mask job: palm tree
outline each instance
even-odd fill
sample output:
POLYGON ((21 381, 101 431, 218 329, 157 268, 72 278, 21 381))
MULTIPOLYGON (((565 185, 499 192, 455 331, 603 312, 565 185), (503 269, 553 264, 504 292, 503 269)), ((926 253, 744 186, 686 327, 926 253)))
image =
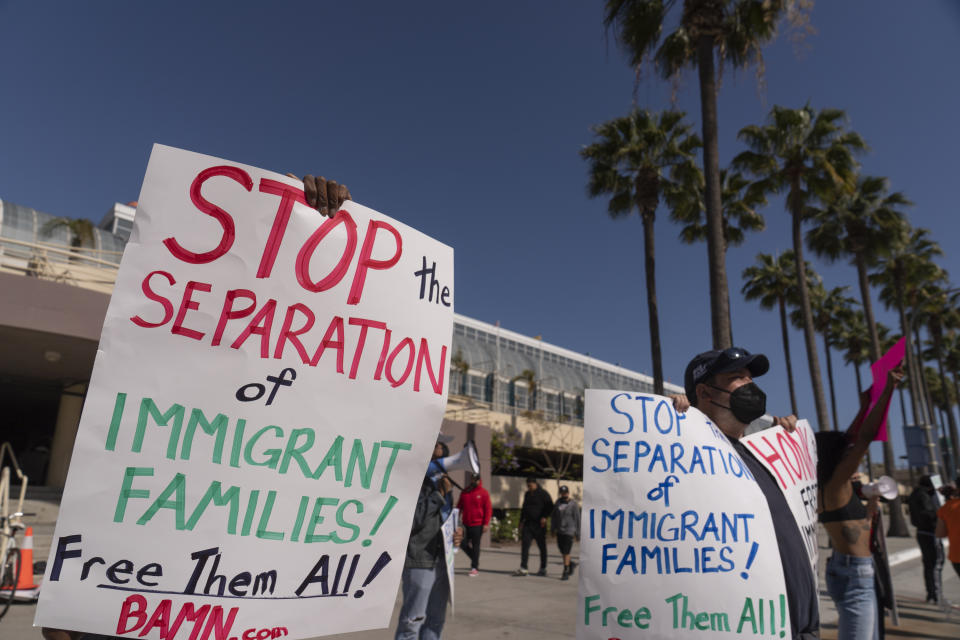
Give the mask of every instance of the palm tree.
POLYGON ((468 378, 469 364, 464 357, 462 350, 458 349, 451 359, 451 368, 455 369, 459 375, 459 383, 458 387, 460 395, 467 395, 468 378))
MULTIPOLYGON (((838 343, 844 353, 844 363, 854 365, 855 374, 858 393, 863 391, 863 385, 859 369, 860 365, 871 362, 872 347, 863 310, 858 308, 841 317, 840 330, 838 337, 838 343)), ((876 324, 882 352, 888 350, 897 339, 890 337, 890 329, 878 321, 876 324)))
MULTIPOLYGON (((938 245, 928 238, 929 231, 921 228, 912 230, 904 228, 896 237, 890 249, 877 259, 878 271, 869 276, 871 283, 881 286, 879 298, 887 308, 896 308, 899 315, 901 333, 906 339, 905 350, 912 411, 914 424, 922 426, 931 464, 931 472, 939 472, 940 464, 936 456, 935 439, 929 421, 922 417, 923 405, 921 367, 917 364, 913 346, 912 326, 907 320, 906 311, 908 307, 912 309, 922 300, 926 298, 925 288, 943 279, 943 271, 932 261, 933 257, 942 253, 938 245)), ((895 501, 891 509, 890 536, 905 536, 909 535, 899 504, 895 501)), ((884 446, 885 467, 893 467, 892 453, 888 456, 888 447, 884 446)))
MULTIPOLYGON (((943 354, 944 365, 951 375, 954 395, 960 405, 960 368, 960 334, 955 328, 951 328, 942 338, 941 350, 943 354)), ((960 464, 960 456, 954 459, 960 464)))
POLYGON ((939 245, 929 238, 929 229, 917 228, 899 237, 889 252, 878 260, 878 271, 870 275, 871 282, 880 285, 879 299, 889 308, 896 308, 899 315, 902 335, 906 338, 906 356, 914 424, 921 425, 925 423, 920 377, 920 368, 916 362, 912 331, 915 321, 907 322, 907 308, 914 310, 932 294, 931 285, 936 285, 944 280, 945 275, 942 269, 933 262, 934 257, 943 254, 939 245))
POLYGON ((47 221, 41 228, 41 234, 48 236, 56 230, 60 228, 66 228, 70 238, 70 245, 73 250, 70 256, 70 262, 79 258, 79 249, 88 246, 94 246, 95 225, 89 219, 77 218, 56 217, 47 221))
MULTIPOLYGON (((844 320, 849 315, 854 313, 854 307, 858 304, 856 300, 846 295, 847 287, 836 287, 828 291, 819 280, 811 277, 810 294, 815 329, 823 338, 826 360, 833 425, 839 429, 832 362, 831 349, 836 346, 840 346, 840 337, 844 320)), ((791 313, 791 320, 795 326, 802 327, 802 311, 798 308, 791 313)))
POLYGON ((858 309, 842 319, 840 342, 844 352, 844 363, 854 365, 858 394, 863 390, 862 381, 859 368, 865 362, 870 362, 871 354, 871 347, 864 313, 862 309, 858 309))
POLYGON ((526 381, 527 391, 527 409, 537 409, 537 388, 536 375, 534 371, 530 369, 524 369, 521 373, 515 376, 511 379, 511 383, 521 380, 526 381))
POLYGON ((763 68, 761 47, 776 37, 778 20, 785 15, 796 16, 803 22, 803 3, 786 0, 684 0, 679 22, 676 29, 663 36, 667 15, 678 3, 674 0, 606 0, 604 26, 613 30, 617 41, 628 55, 630 63, 638 72, 649 58, 664 78, 677 78, 684 68, 696 66, 698 70, 701 102, 702 133, 704 141, 703 159, 706 181, 707 242, 713 348, 720 349, 732 346, 732 329, 730 325, 729 295, 723 251, 722 210, 718 141, 717 92, 715 51, 721 70, 726 63, 740 69, 755 64, 763 68))
MULTIPOLYGON (((722 186, 722 219, 723 241, 721 247, 724 257, 729 246, 741 246, 748 232, 765 230, 765 221, 758 209, 768 204, 764 194, 747 188, 751 182, 738 172, 722 169, 720 173, 722 186)), ((668 203, 671 208, 670 219, 682 225, 679 238, 686 244, 707 240, 708 232, 705 216, 705 178, 698 165, 690 165, 691 175, 679 177, 683 187, 670 194, 668 203)))
MULTIPOLYGON (((876 263, 877 256, 889 250, 907 223, 901 208, 911 204, 901 192, 888 193, 887 179, 879 177, 857 177, 855 189, 840 188, 831 193, 825 207, 813 211, 814 226, 807 232, 806 241, 811 250, 831 263, 843 257, 849 257, 857 272, 860 295, 868 331, 871 361, 878 361, 881 355, 880 343, 873 310, 867 269, 876 263)), ((883 442, 885 473, 892 477, 895 470, 895 459, 890 438, 883 442)))
MULTIPOLYGON (((581 156, 589 162, 588 194, 592 197, 609 196, 608 211, 611 218, 625 217, 635 210, 640 216, 643 224, 645 267, 651 349, 655 394, 664 394, 655 277, 654 228, 655 214, 663 195, 678 187, 672 176, 678 168, 693 163, 700 142, 683 120, 685 113, 666 110, 657 115, 645 110, 634 109, 629 116, 616 119, 593 128, 597 141, 581 150, 581 156)), ((688 174, 690 168, 682 168, 679 173, 688 174)))
POLYGON ((814 210, 813 217, 815 225, 807 233, 806 238, 809 248, 832 263, 842 257, 849 257, 857 271, 860 294, 871 342, 871 356, 874 361, 878 360, 881 354, 870 292, 867 269, 874 265, 877 255, 888 249, 902 229, 906 219, 900 208, 911 204, 901 192, 887 194, 887 182, 885 178, 868 176, 857 178, 855 191, 840 189, 833 193, 825 208, 814 210))
POLYGON ((796 288, 796 263, 792 251, 787 250, 776 258, 762 253, 757 255, 756 263, 744 270, 742 276, 745 281, 742 291, 747 301, 758 300, 761 308, 769 310, 776 306, 779 311, 782 334, 782 338, 792 413, 798 415, 789 342, 786 306, 791 294, 796 288))
POLYGON ((843 130, 844 111, 827 108, 817 112, 808 105, 800 109, 792 109, 776 106, 772 109, 768 124, 746 126, 738 134, 749 148, 734 159, 734 166, 748 171, 758 179, 752 187, 764 193, 786 193, 786 207, 792 218, 793 248, 797 265, 799 303, 803 318, 803 330, 819 428, 827 431, 830 427, 824 395, 803 256, 802 225, 814 203, 822 203, 829 193, 843 187, 852 188, 855 163, 853 154, 865 148, 865 144, 857 133, 843 130))
MULTIPOLYGON (((744 241, 747 232, 764 230, 765 222, 758 209, 767 204, 765 195, 748 189, 750 182, 739 173, 724 169, 720 171, 722 212, 722 243, 721 247, 722 261, 725 265, 727 251, 730 246, 740 246, 744 241)), ((705 214, 706 191, 704 174, 698 166, 691 164, 687 175, 677 176, 683 187, 674 191, 668 201, 671 211, 671 219, 682 225, 679 238, 686 244, 707 240, 709 231, 705 214)), ((732 342, 732 320, 728 319, 731 337, 732 342)))

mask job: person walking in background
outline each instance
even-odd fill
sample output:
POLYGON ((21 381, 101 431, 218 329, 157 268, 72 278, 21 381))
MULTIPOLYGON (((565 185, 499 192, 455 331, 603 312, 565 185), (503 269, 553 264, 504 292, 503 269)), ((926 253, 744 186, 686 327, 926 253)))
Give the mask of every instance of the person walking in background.
POLYGON ((459 498, 457 506, 465 531, 465 537, 461 547, 471 560, 471 569, 468 575, 475 578, 479 573, 480 546, 483 533, 489 530, 489 525, 492 514, 492 506, 488 491, 482 486, 480 474, 473 474, 470 485, 464 489, 459 498))
POLYGON ((939 505, 932 479, 928 474, 920 478, 918 485, 908 498, 911 522, 916 528, 916 536, 922 557, 927 602, 939 603, 942 597, 942 580, 941 575, 944 558, 943 545, 935 535, 938 520, 937 513, 939 505))
POLYGON ((559 489, 559 496, 552 513, 552 527, 557 536, 557 544, 563 559, 564 568, 561 580, 568 580, 573 573, 575 566, 571 559, 571 551, 574 539, 579 539, 580 531, 580 509, 577 503, 569 497, 569 488, 563 484, 559 489))
POLYGON ((528 576, 528 560, 531 541, 536 540, 540 553, 540 568, 536 575, 541 576, 547 576, 546 522, 553 509, 553 502, 551 497, 544 489, 540 487, 537 478, 529 477, 526 482, 528 489, 524 496, 521 511, 520 521, 521 541, 521 566, 513 575, 518 576, 528 576))
POLYGON ((937 539, 947 537, 949 541, 949 559, 958 576, 960 576, 960 491, 955 487, 949 487, 945 493, 947 501, 937 512, 937 522, 935 532, 937 539))

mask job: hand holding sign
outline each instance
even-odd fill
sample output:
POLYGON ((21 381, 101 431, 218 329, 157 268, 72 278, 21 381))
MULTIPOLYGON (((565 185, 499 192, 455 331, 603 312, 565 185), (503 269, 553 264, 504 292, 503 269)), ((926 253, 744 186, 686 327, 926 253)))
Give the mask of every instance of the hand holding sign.
MULTIPOLYGON (((897 368, 903 362, 905 355, 905 337, 902 337, 876 362, 871 365, 871 370, 873 377, 873 384, 870 390, 870 401, 864 416, 868 415, 871 409, 877 404, 889 380, 888 373, 897 368)), ((887 430, 887 414, 889 406, 889 398, 875 437, 875 441, 886 441, 888 437, 887 430)), ((860 423, 854 428, 854 433, 860 428, 860 423)), ((898 382, 903 376, 901 368, 900 377, 895 381, 898 382)))
MULTIPOLYGON (((315 177, 309 174, 303 177, 305 199, 309 206, 317 209, 322 215, 333 216, 340 208, 344 202, 351 199, 349 189, 344 185, 332 180, 327 180, 322 176, 315 177)), ((288 176, 295 178, 297 176, 287 173, 288 176)))

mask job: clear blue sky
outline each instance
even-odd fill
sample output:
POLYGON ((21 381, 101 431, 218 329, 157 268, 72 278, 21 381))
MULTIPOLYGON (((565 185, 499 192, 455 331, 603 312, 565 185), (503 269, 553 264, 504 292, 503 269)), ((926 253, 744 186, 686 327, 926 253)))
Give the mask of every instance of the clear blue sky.
MULTIPOLYGON (((404 221, 455 247, 456 311, 641 371, 650 372, 640 220, 608 220, 605 202, 585 197, 586 168, 577 151, 591 140, 590 126, 627 113, 634 103, 653 110, 670 107, 670 87, 649 72, 634 92, 634 74, 602 29, 602 2, 212 2, 60 2, 0 0, 0 198, 63 216, 100 219, 114 201, 136 200, 151 145, 158 142, 283 172, 320 173, 347 183, 358 201, 404 221)), ((766 49, 766 90, 760 92, 752 71, 724 74, 719 103, 721 164, 741 150, 735 134, 743 125, 762 122, 772 105, 843 108, 872 149, 862 160, 864 173, 886 176, 916 204, 909 212, 914 225, 928 227, 946 251, 941 264, 957 278, 960 271, 953 245, 960 223, 956 194, 960 101, 960 3, 949 1, 911 3, 882 0, 820 0, 811 15, 816 31, 798 52, 785 36, 766 49)), ((657 219, 657 267, 665 368, 668 379, 679 383, 687 360, 710 343, 705 245, 681 245, 664 209, 657 219)), ((767 230, 729 253, 735 342, 772 357, 771 373, 762 380, 772 410, 789 407, 777 316, 741 299, 741 272, 758 254, 790 247, 788 217, 779 201, 766 208, 767 230)), ((801 413, 814 414, 801 333, 790 333, 801 413)), ((688 73, 681 84, 676 104, 700 130, 697 76, 688 73)), ((855 412, 854 372, 841 366, 836 372, 843 425, 855 412)), ((829 267, 811 258, 829 286, 855 285, 854 269, 842 263, 829 267)), ((895 315, 881 309, 880 321, 896 327, 895 315)))

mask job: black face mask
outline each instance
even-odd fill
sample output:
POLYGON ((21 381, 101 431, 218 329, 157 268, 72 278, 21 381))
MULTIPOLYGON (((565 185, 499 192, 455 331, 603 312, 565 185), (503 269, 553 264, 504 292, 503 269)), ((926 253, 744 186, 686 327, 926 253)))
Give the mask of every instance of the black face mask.
POLYGON ((748 424, 766 413, 766 395, 755 383, 750 382, 730 392, 714 385, 706 384, 710 387, 730 394, 730 406, 721 405, 711 400, 714 405, 730 410, 736 419, 743 423, 748 424))

